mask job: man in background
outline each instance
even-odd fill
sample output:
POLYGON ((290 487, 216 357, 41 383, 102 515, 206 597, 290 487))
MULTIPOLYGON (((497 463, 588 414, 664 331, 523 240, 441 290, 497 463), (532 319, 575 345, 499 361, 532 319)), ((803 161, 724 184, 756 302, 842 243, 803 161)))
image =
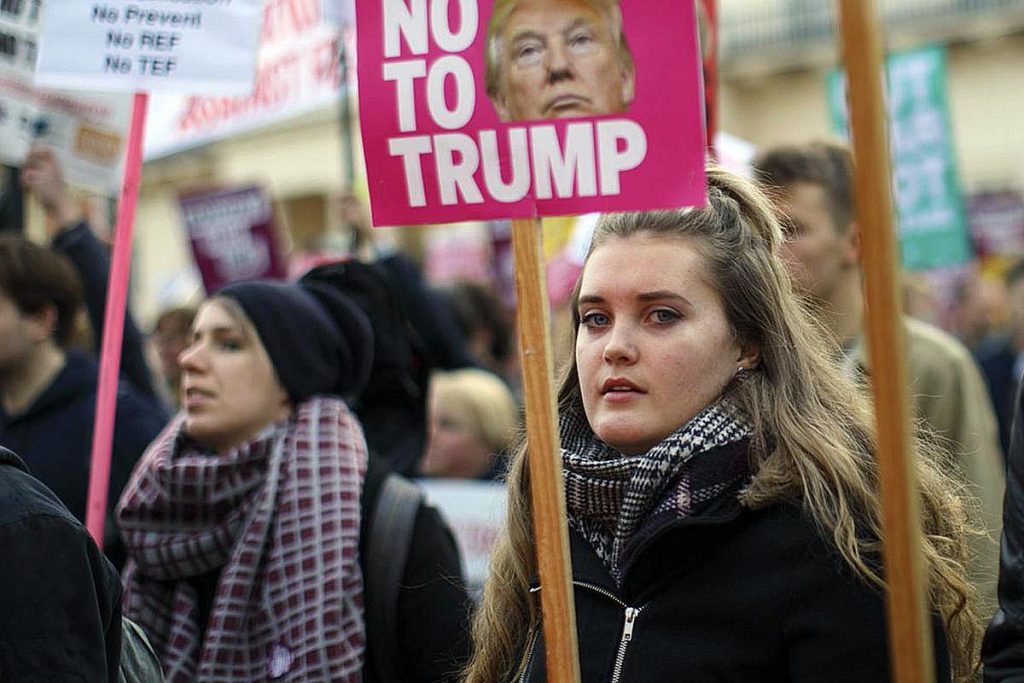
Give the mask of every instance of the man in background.
MULTIPOLYGON (((754 161, 755 177, 775 198, 786 236, 783 254, 797 291, 805 297, 842 350, 841 360, 851 372, 869 381, 870 371, 863 332, 865 303, 861 280, 858 237, 853 202, 852 156, 847 148, 827 142, 771 149, 754 161)), ((987 533, 975 541, 968 570, 985 601, 983 613, 994 607, 998 548, 1004 480, 1003 465, 995 416, 983 379, 969 351, 957 339, 928 324, 906 317, 904 323, 910 392, 917 417, 946 442, 973 495, 981 502, 981 520, 987 533)))
POLYGON ((485 45, 486 91, 502 121, 521 121, 625 113, 635 96, 634 62, 622 28, 622 18, 618 0, 496 0, 489 23, 485 45))
MULTIPOLYGON (((82 286, 73 267, 64 257, 15 235, 0 235, 0 444, 15 450, 24 458, 35 476, 51 489, 80 521, 85 515, 98 378, 98 363, 92 357, 72 347, 76 318, 82 306, 82 286)), ((129 381, 119 384, 111 464, 108 512, 112 509, 137 459, 162 428, 166 418, 157 403, 139 393, 129 381)), ((108 514, 107 552, 117 565, 123 558, 118 537, 108 514)))
POLYGON ((1017 389, 1024 371, 1024 258, 1010 268, 1005 275, 1005 284, 1008 295, 1009 325, 1006 334, 996 335, 988 339, 977 348, 976 354, 987 384, 999 423, 1001 442, 1006 453, 1009 448, 1012 422, 1017 389))

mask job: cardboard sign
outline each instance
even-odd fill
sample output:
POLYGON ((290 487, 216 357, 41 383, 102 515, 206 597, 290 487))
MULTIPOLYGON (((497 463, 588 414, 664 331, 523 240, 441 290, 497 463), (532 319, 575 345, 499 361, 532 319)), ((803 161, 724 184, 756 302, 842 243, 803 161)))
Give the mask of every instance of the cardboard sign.
POLYGON ((256 186, 236 190, 190 195, 181 199, 181 209, 195 258, 207 293, 212 293, 232 282, 256 279, 284 279, 286 275, 286 262, 278 246, 274 227, 272 207, 262 190, 256 186))
POLYGON ((251 90, 255 69, 255 57, 263 0, 46 0, 37 71, 37 84, 53 87, 118 91, 176 90, 190 92, 244 93, 251 90))
POLYGON ((40 141, 54 150, 69 182, 73 185, 108 194, 115 193, 120 185, 124 148, 124 131, 127 127, 130 113, 130 98, 122 95, 45 90, 34 87, 33 77, 37 55, 40 3, 27 0, 0 1, 0 163, 20 167, 33 141, 40 141))
POLYGON ((675 0, 621 0, 621 14, 574 0, 547 0, 520 11, 513 2, 498 2, 508 10, 492 20, 493 0, 375 0, 357 3, 360 99, 360 114, 374 224, 410 224, 701 205, 705 202, 703 103, 694 4, 675 0), (488 88, 486 60, 492 67, 492 87, 488 88))
POLYGON ((502 483, 449 479, 424 479, 417 482, 424 489, 428 502, 437 508, 451 528, 461 555, 469 588, 474 592, 481 591, 487 577, 491 552, 504 526, 507 496, 505 487, 502 483))

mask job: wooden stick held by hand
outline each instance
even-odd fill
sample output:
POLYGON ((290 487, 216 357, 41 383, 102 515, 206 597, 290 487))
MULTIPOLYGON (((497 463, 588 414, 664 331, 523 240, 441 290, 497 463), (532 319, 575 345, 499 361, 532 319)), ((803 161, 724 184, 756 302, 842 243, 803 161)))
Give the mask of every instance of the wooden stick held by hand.
POLYGON ((887 118, 884 109, 882 55, 875 4, 870 0, 839 0, 844 62, 848 73, 852 144, 855 158, 856 212, 859 228, 867 306, 866 327, 878 437, 879 474, 883 509, 884 551, 892 679, 898 683, 931 683, 935 678, 929 622, 927 618, 925 580, 921 555, 921 531, 917 485, 915 480, 903 332, 898 286, 899 274, 898 246, 894 231, 887 135, 887 118))
POLYGON ((520 357, 523 376, 533 516, 541 587, 540 593, 547 660, 547 680, 553 683, 579 683, 580 679, 565 498, 552 377, 552 359, 543 255, 541 223, 539 219, 512 221, 512 235, 515 270, 520 357))

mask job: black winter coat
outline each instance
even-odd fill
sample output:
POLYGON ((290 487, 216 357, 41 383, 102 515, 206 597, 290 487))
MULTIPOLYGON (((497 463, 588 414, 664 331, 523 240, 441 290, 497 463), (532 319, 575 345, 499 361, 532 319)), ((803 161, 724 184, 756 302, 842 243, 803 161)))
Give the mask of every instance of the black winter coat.
POLYGON ((51 491, 29 474, 24 464, 12 453, 0 447, 0 681, 87 681, 91 683, 116 683, 121 652, 121 585, 116 572, 81 525, 51 491))
POLYGON ((1024 681, 1024 417, 1024 384, 1017 391, 1009 450, 1007 454, 1007 470, 1000 558, 998 593, 999 608, 986 631, 982 649, 982 658, 984 665, 984 679, 986 683, 1000 681, 1024 681))
MULTIPOLYGON (((796 505, 777 504, 754 512, 741 506, 734 493, 725 492, 701 515, 667 523, 646 536, 625 567, 623 585, 617 588, 607 569, 582 535, 570 530, 581 678, 585 683, 778 682, 876 683, 889 680, 886 621, 883 595, 854 576, 796 505)), ((535 633, 523 681, 545 682, 543 636, 535 633)), ((950 680, 948 649, 939 618, 934 620, 937 681, 950 680)))

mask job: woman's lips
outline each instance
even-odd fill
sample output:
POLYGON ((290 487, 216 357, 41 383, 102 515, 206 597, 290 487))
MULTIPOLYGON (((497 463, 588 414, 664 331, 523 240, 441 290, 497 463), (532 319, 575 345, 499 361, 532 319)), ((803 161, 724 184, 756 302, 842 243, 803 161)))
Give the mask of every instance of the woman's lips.
POLYGON ((214 395, 211 392, 195 388, 189 388, 184 390, 184 404, 186 408, 197 407, 214 399, 214 395))
POLYGON ((628 379, 622 378, 608 378, 602 385, 601 390, 602 398, 607 401, 613 403, 627 402, 641 396, 646 393, 637 385, 628 379))

